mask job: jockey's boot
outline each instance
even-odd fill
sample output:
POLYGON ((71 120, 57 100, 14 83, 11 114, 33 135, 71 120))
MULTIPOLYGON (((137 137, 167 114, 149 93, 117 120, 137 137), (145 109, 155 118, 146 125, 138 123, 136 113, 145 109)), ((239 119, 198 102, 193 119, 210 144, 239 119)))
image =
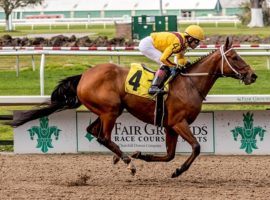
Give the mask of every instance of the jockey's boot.
POLYGON ((170 75, 170 69, 168 66, 162 65, 159 70, 155 73, 155 76, 152 82, 152 84, 148 92, 151 95, 153 95, 157 93, 167 93, 163 90, 163 86, 166 81, 170 75))

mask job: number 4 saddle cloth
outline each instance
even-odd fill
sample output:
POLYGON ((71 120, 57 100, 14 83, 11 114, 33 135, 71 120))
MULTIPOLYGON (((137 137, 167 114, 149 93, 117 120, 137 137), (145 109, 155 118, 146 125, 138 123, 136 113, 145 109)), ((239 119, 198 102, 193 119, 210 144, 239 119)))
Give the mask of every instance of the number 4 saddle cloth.
MULTIPOLYGON (((149 95, 148 92, 149 89, 154 78, 155 71, 152 70, 148 68, 142 64, 136 63, 131 63, 130 70, 126 79, 125 84, 125 92, 142 97, 146 98, 153 99, 153 95, 149 95)), ((165 86, 164 90, 167 91, 168 91, 168 84, 165 84, 165 86)))

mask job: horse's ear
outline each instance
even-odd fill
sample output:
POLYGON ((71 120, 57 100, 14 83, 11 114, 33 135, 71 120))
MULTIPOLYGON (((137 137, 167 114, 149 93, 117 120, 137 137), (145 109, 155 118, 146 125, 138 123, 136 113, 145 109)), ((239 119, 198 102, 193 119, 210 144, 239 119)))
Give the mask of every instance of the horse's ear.
POLYGON ((232 46, 232 38, 231 37, 227 37, 226 40, 224 47, 224 51, 229 50, 232 46))

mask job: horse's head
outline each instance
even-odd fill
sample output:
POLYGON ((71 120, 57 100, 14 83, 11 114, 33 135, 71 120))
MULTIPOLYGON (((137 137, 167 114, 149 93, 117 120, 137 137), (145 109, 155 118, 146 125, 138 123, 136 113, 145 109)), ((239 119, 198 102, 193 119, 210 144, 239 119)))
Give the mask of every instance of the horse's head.
POLYGON ((227 37, 225 45, 220 46, 221 60, 221 75, 231 77, 242 80, 246 85, 253 84, 256 80, 257 76, 251 68, 237 53, 232 47, 232 39, 228 37, 227 37))

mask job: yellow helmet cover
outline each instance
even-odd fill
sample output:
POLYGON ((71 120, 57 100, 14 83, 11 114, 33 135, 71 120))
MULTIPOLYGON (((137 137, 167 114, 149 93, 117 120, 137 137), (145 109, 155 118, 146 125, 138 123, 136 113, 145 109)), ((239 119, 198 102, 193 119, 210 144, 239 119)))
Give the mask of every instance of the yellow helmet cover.
POLYGON ((186 34, 192 37, 201 41, 202 40, 204 40, 204 32, 203 30, 200 26, 196 25, 192 25, 188 26, 185 30, 185 34, 186 34))

